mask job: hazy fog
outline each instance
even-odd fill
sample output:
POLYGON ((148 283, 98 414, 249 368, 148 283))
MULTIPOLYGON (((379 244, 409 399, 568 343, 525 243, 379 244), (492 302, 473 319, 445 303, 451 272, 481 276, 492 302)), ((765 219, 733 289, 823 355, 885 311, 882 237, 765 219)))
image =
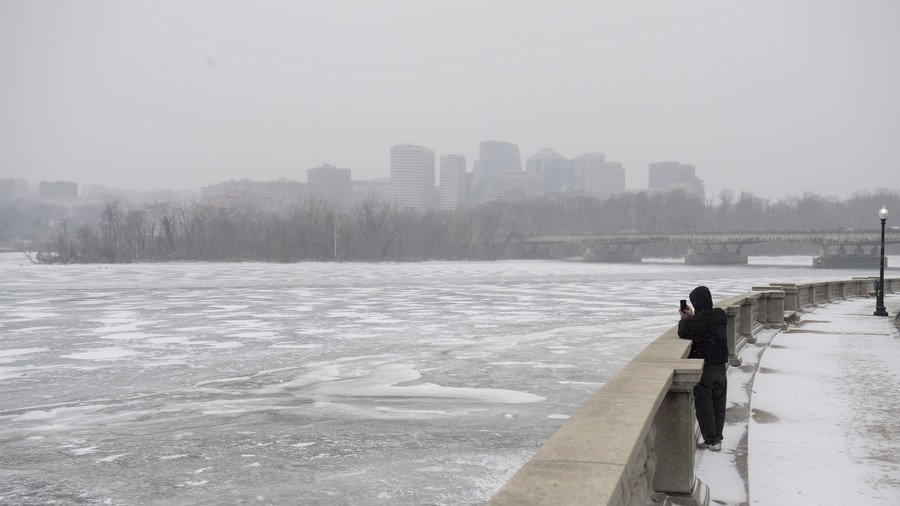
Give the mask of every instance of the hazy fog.
POLYGON ((711 197, 724 187, 774 198, 806 191, 845 197, 857 189, 896 188, 900 149, 900 1, 773 0, 758 2, 682 1, 645 2, 417 1, 232 1, 48 2, 0 0, 0 177, 21 177, 31 181, 65 179, 134 189, 190 188, 232 178, 305 180, 306 169, 326 163, 352 169, 354 180, 387 177, 390 145, 407 142, 422 144, 441 154, 463 153, 471 167, 480 140, 497 139, 519 144, 523 159, 547 145, 569 157, 597 150, 626 166, 628 188, 647 186, 647 163, 669 159, 694 164, 711 197))

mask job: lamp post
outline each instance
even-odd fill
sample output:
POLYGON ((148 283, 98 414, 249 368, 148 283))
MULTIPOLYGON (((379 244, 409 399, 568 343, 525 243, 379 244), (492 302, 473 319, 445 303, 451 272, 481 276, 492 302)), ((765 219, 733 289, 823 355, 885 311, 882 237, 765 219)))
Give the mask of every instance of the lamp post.
POLYGON ((880 262, 880 271, 879 282, 876 291, 876 309, 874 313, 875 316, 888 316, 884 303, 884 279, 885 257, 885 226, 889 213, 887 209, 883 206, 878 215, 881 222, 881 239, 880 262))

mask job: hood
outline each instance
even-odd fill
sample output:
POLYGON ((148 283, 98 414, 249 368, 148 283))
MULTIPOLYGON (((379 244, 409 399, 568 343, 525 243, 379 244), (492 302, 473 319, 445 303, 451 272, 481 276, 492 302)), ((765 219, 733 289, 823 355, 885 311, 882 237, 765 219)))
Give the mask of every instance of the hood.
POLYGON ((689 295, 690 300, 695 312, 699 312, 711 309, 713 308, 713 303, 710 291, 706 286, 698 286, 689 295))

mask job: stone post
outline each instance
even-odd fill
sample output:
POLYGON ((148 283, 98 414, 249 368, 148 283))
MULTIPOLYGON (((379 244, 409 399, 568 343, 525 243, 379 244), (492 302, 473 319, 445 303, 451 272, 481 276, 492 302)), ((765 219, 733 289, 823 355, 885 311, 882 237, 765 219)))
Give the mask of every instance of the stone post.
POLYGON ((741 303, 740 309, 741 315, 739 319, 739 325, 740 333, 749 343, 753 343, 756 341, 751 340, 753 333, 753 323, 755 320, 753 313, 753 299, 744 299, 741 303))
MULTIPOLYGON (((757 317, 756 321, 764 325, 768 323, 768 317, 767 313, 768 309, 768 300, 767 302, 769 291, 762 291, 756 299, 757 307, 757 317)), ((756 287, 752 288, 755 292, 756 287)))
POLYGON ((780 327, 784 327, 784 314, 786 293, 782 291, 768 291, 767 308, 767 323, 771 326, 780 327))
POLYGON ((726 329, 728 352, 728 361, 731 366, 738 367, 742 365, 742 359, 737 355, 745 341, 740 331, 741 327, 741 305, 732 305, 725 308, 727 318, 726 329))
POLYGON ((708 487, 698 480, 694 473, 694 458, 696 450, 696 441, 694 432, 695 420, 693 397, 693 388, 699 381, 703 368, 698 364, 676 368, 672 383, 656 415, 654 422, 656 429, 656 471, 653 478, 653 488, 657 493, 664 494, 675 504, 697 506, 708 504, 708 487))
POLYGON ((785 293, 780 287, 772 286, 756 286, 751 289, 756 292, 760 292, 759 307, 759 322, 764 325, 771 327, 780 327, 784 325, 785 297, 785 293))
POLYGON ((784 311, 796 311, 800 309, 799 292, 800 291, 796 285, 781 285, 780 287, 783 291, 785 295, 784 302, 784 311))

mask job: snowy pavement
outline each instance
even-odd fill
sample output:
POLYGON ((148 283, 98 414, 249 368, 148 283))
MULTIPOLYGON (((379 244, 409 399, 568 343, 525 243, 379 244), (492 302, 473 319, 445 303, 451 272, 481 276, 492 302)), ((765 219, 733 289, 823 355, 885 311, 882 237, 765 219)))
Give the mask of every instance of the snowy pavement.
POLYGON ((900 504, 900 439, 896 421, 900 420, 900 347, 893 317, 900 308, 900 295, 888 295, 885 302, 892 318, 873 317, 875 299, 854 299, 823 305, 803 314, 800 323, 783 332, 771 330, 760 333, 758 342, 742 351, 743 366, 729 369, 729 406, 722 453, 698 451, 697 477, 709 486, 712 504, 750 504, 769 505, 792 504, 900 504))

